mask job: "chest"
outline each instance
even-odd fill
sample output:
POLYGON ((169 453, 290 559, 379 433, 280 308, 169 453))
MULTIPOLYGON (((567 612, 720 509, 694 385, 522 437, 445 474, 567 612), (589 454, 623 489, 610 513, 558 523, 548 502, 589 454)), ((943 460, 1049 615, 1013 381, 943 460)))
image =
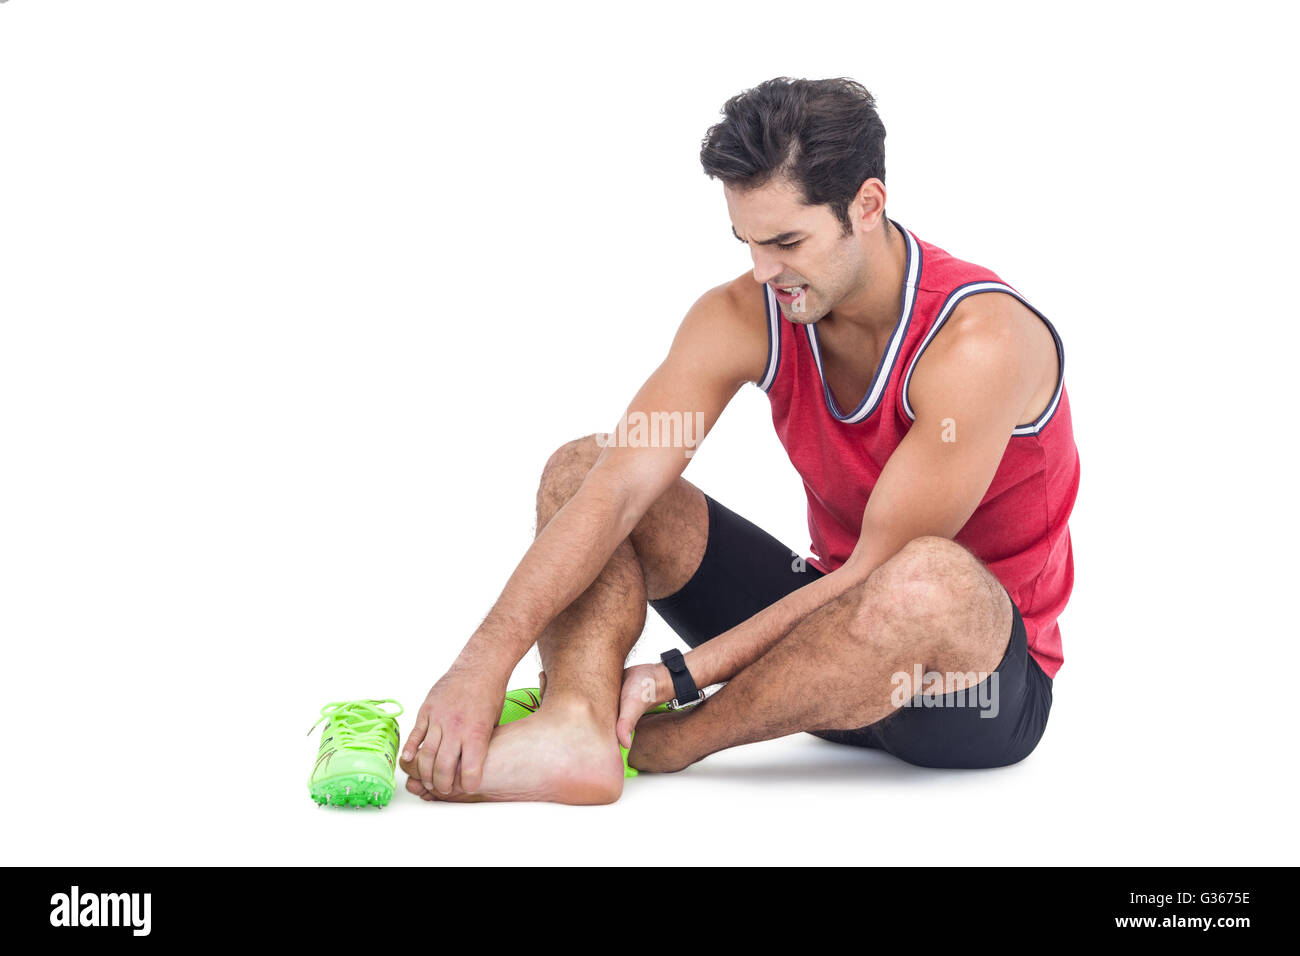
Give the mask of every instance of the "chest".
POLYGON ((851 342, 835 339, 822 332, 818 337, 821 362, 820 375, 830 392, 839 411, 845 415, 859 406, 873 385, 877 370, 887 342, 870 339, 861 339, 851 342))

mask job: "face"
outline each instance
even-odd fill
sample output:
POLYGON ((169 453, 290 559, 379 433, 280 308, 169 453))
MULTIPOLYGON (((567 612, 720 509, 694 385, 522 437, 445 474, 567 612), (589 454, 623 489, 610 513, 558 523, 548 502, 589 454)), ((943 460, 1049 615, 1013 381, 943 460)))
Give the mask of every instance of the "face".
POLYGON ((759 189, 742 193, 723 187, 735 235, 749 246, 753 258, 755 281, 771 285, 786 319, 799 324, 815 323, 862 286, 866 278, 863 236, 857 228, 847 236, 828 206, 803 206, 798 189, 783 181, 775 181, 759 189), (781 289, 802 285, 802 290, 790 296, 781 289))

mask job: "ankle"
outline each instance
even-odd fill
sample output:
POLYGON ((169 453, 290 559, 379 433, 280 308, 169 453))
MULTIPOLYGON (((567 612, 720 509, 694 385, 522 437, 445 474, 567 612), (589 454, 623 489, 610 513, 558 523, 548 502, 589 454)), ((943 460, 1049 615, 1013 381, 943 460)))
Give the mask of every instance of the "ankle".
POLYGON ((612 729, 617 719, 616 709, 613 703, 602 707, 581 691, 548 688, 539 708, 538 712, 556 715, 564 719, 612 729))

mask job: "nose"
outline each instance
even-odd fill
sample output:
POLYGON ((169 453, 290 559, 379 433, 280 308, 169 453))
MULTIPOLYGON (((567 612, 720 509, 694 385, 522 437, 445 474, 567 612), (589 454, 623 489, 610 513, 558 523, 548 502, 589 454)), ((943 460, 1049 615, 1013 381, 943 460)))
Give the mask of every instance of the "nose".
POLYGON ((782 265, 776 257, 763 252, 755 252, 753 256, 754 264, 754 279, 761 284, 766 284, 783 271, 782 265))

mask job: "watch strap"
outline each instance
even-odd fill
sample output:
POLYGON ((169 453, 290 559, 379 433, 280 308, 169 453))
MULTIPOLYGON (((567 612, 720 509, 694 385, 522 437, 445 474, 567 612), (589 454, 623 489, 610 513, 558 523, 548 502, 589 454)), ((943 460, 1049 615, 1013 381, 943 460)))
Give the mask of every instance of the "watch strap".
POLYGON ((668 705, 674 710, 698 703, 704 699, 704 694, 697 686, 689 671, 681 651, 677 648, 661 653, 661 660, 669 670, 673 682, 674 698, 668 705))

